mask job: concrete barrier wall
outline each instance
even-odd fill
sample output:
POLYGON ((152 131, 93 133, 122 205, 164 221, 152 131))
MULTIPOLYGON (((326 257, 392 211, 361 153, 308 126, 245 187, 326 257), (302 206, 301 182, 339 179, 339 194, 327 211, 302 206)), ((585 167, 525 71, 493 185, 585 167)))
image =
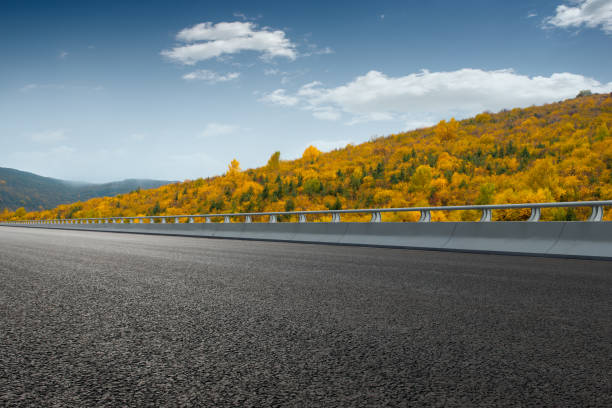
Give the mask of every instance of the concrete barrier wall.
POLYGON ((138 224, 86 224, 28 225, 24 227, 99 231, 223 238, 358 245, 475 252, 481 252, 606 259, 612 260, 612 222, 447 222, 415 223, 358 223, 342 222, 337 223, 252 223, 138 224))

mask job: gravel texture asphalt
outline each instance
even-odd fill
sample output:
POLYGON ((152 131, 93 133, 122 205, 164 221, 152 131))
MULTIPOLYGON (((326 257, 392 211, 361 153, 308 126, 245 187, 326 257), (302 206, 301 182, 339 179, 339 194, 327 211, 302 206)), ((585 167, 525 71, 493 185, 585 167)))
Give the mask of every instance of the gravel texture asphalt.
POLYGON ((612 262, 283 243, 0 227, 0 406, 550 406, 612 406, 612 262))

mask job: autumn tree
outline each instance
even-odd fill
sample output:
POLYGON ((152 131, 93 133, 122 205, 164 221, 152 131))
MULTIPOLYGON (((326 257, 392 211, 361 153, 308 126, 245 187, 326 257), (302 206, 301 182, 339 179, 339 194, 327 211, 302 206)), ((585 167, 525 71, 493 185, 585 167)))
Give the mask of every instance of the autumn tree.
POLYGON ((315 160, 321 155, 321 151, 315 147, 311 145, 307 147, 303 153, 302 158, 306 161, 310 163, 314 163, 315 160))
POLYGON ((269 159, 267 163, 267 168, 271 171, 277 171, 279 170, 280 162, 280 151, 275 151, 269 159))

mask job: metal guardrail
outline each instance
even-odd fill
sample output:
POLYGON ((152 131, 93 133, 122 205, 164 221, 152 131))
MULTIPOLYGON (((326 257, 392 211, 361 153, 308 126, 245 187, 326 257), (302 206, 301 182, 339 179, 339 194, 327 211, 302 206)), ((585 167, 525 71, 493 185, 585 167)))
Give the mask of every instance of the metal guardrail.
POLYGON ((550 208, 591 207, 591 213, 587 221, 594 222, 599 222, 603 220, 604 207, 612 205, 612 200, 602 201, 563 202, 555 203, 537 203, 490 205, 455 206, 395 208, 363 209, 274 212, 238 213, 183 215, 92 218, 64 219, 52 219, 9 221, 3 224, 85 224, 118 223, 133 223, 137 220, 141 223, 155 223, 157 219, 161 223, 180 223, 181 218, 189 223, 194 223, 196 218, 205 219, 205 223, 211 223, 213 218, 223 217, 223 223, 229 223, 236 217, 242 218, 244 223, 252 223, 255 216, 268 216, 268 223, 277 223, 280 216, 298 215, 298 223, 306 223, 308 215, 331 215, 331 222, 341 222, 341 214, 371 214, 370 222, 382 222, 382 213, 395 212, 420 212, 419 222, 431 222, 431 211, 455 211, 478 210, 482 212, 479 222, 491 222, 493 210, 523 209, 527 208, 531 209, 531 214, 527 222, 539 222, 542 208, 550 208))

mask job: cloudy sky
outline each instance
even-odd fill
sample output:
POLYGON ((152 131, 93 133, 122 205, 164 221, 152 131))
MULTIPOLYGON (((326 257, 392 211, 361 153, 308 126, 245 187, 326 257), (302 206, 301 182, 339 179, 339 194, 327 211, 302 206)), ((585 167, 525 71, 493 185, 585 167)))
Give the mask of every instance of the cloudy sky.
POLYGON ((4 0, 0 8, 0 167, 12 167, 52 177, 97 182, 128 178, 189 179, 220 174, 234 157, 246 168, 262 165, 276 149, 286 158, 298 157, 310 143, 326 150, 378 136, 429 125, 450 117, 464 118, 484 110, 494 111, 561 100, 575 95, 581 88, 604 93, 612 90, 612 0, 452 1, 347 1, 273 2, 135 1, 65 2, 4 0))

